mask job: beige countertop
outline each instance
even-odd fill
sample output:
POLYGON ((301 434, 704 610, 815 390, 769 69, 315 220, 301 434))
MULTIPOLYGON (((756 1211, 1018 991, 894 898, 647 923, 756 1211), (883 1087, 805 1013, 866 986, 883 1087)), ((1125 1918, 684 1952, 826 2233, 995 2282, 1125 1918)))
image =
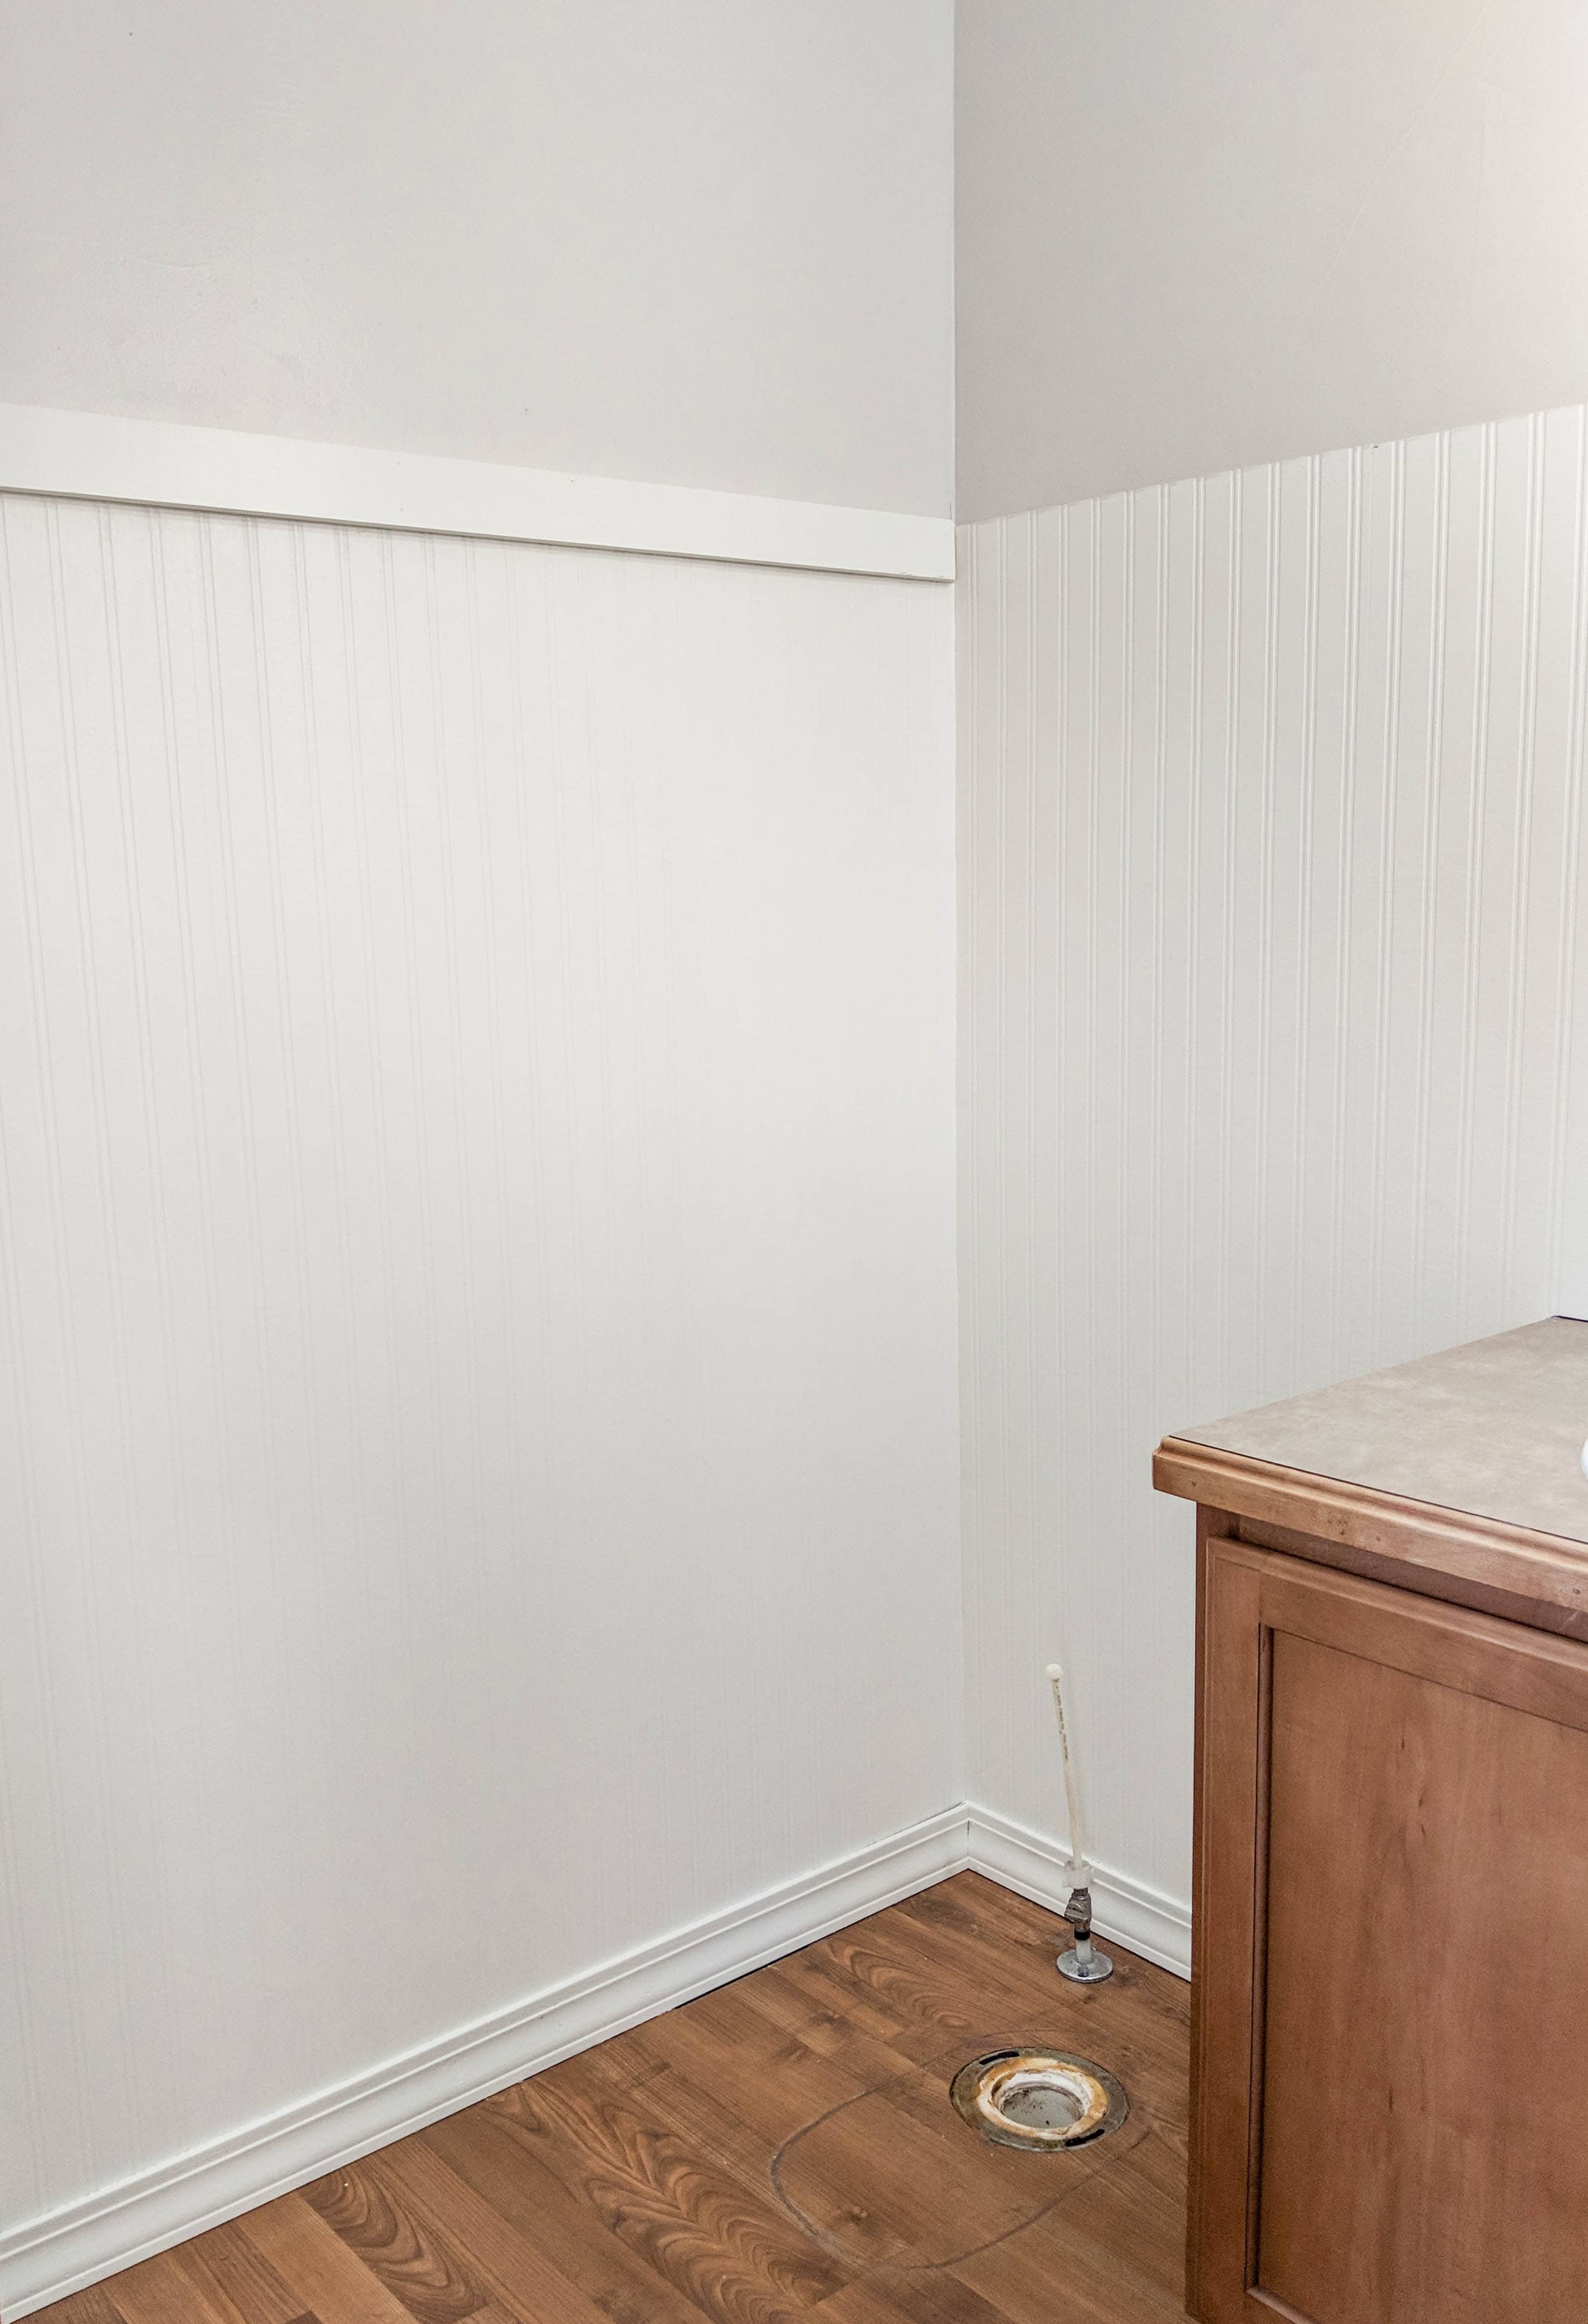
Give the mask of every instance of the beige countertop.
POLYGON ((1212 1423, 1174 1430, 1170 1443, 1204 1446, 1588 1545, 1588 1487, 1579 1460, 1588 1431, 1588 1323, 1556 1317, 1212 1423))

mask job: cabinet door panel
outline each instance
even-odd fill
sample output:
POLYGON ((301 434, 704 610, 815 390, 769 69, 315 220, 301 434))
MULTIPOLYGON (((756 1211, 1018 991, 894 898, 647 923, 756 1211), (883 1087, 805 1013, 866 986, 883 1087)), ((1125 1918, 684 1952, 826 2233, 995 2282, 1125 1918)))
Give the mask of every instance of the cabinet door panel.
POLYGON ((1580 2010, 1588 1989, 1588 1735, 1470 1692, 1279 1631, 1272 1641, 1265 2006, 1257 2283, 1319 2324, 1507 2324, 1583 2315, 1588 2287, 1588 2120, 1580 2010))
POLYGON ((1500 1621, 1222 1539, 1217 1513, 1204 1513, 1199 1665, 1191 2307, 1212 2324, 1275 2314, 1316 2324, 1514 2324, 1588 2317, 1588 2043, 1580 2028, 1588 1983, 1588 1649, 1500 1621))

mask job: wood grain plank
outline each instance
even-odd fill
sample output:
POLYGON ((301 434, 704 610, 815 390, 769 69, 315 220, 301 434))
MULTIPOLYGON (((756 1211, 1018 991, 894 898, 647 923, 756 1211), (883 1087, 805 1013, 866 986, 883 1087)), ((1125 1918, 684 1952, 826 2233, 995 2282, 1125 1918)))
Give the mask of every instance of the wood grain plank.
POLYGON ((699 2001, 656 2019, 646 2029, 650 2044, 680 2077, 697 2087, 715 2090, 733 2114, 777 2145, 820 2114, 865 2091, 866 2078, 812 2048, 794 2034, 755 2010, 735 1987, 705 1998, 716 2006, 707 2009, 699 2001))
POLYGON ((1054 1957, 1070 1942, 1067 1926, 1057 1915, 972 1873, 943 1885, 951 1894, 937 1907, 935 1891, 900 1908, 901 1933, 968 1977, 979 1976, 989 1948, 997 1953, 1002 1973, 1039 2017, 1052 2039, 1088 2055, 1089 2029, 1103 2028, 1109 2063, 1177 2125, 1183 2119, 1185 2061, 1190 2022, 1190 1986, 1114 1943, 1109 1947, 1116 1973, 1106 1987, 1073 1987, 1057 1978, 1054 1957), (931 1907, 917 1916, 916 1906, 931 1907))
POLYGON ((602 2223, 708 2315, 736 2324, 739 2319, 796 2313, 814 2305, 846 2280, 846 2273, 769 2200, 758 2199, 716 2161, 707 2161, 679 2133, 638 2111, 649 2091, 595 2103, 543 2098, 532 2081, 508 2093, 525 2131, 540 2130, 540 2156, 568 2189, 586 2201, 602 2223))
MULTIPOLYGON (((1032 1905, 1029 1913, 1041 1914, 1041 1934, 1026 1925, 1021 1942, 1011 1943, 1002 1929, 956 1926, 943 1914, 901 1918, 889 1927, 884 1941, 894 1955, 909 1958, 918 1984, 927 1995, 966 1990, 984 1995, 983 2016, 1002 2011, 1068 2013, 1080 2022, 1100 1989, 1070 1986, 1058 1977, 1055 1958, 1069 1942, 1066 1923, 1032 1905)), ((1122 1956, 1123 1982, 1113 1987, 1115 2012, 1129 2014, 1119 1998, 1137 1987, 1142 1964, 1125 1950, 1122 1956)), ((1168 1973, 1152 1972, 1153 1980, 1168 1973)))
MULTIPOLYGON (((126 2270, 113 2280, 111 2291, 125 2324, 253 2324, 248 2310, 239 2308, 214 2278, 204 2261, 197 2256, 197 2241, 158 2255, 126 2270)), ((306 2306, 300 2299, 289 2310, 285 2324, 293 2324, 306 2306)))
POLYGON ((546 2168, 512 2115, 479 2105, 428 2127, 420 2137, 461 2181, 538 2249, 613 2324, 697 2324, 701 2310, 607 2227, 546 2168))
POLYGON ((1183 2324, 1184 2176, 1177 2163, 1165 2173, 1162 2152, 1148 2140, 1105 2171, 1096 2171, 1028 2231, 955 2265, 951 2273, 974 2291, 1003 2324, 1049 2324, 1061 2314, 1066 2324, 1183 2324))
POLYGON ((909 2324, 909 2310, 889 2296, 883 2277, 878 2273, 842 2288, 809 2312, 810 2324, 909 2324))
POLYGON ((873 2029, 879 2014, 868 2012, 869 2026, 849 2009, 845 1990, 829 1978, 818 1979, 814 1989, 798 1975, 798 1957, 791 1957, 740 1982, 746 2004, 796 2037, 817 2054, 831 2059, 873 2087, 891 2075, 910 2071, 919 2061, 887 2039, 900 2029, 887 2022, 881 2036, 873 2029))
POLYGON ((106 2284, 88 2287, 38 2312, 47 2319, 47 2324, 126 2324, 106 2284))
POLYGON ((443 2239, 433 2236, 393 2190, 377 2156, 339 2170, 301 2190, 304 2200, 420 2324, 459 2324, 486 2304, 485 2288, 443 2239))
POLYGON ((298 2193, 280 2198, 250 2214, 240 2224, 249 2243, 325 2324, 411 2324, 411 2313, 298 2193))
POLYGON ((536 2240, 521 2235, 506 2218, 448 2168, 439 2153, 420 2135, 371 2157, 371 2167, 392 2204, 409 2217, 434 2247, 452 2253, 483 2288, 494 2309, 522 2324, 541 2324, 541 2319, 555 2318, 558 2324, 606 2324, 594 2302, 549 2260, 536 2240))
POLYGON ((910 2324, 1006 2324, 1002 2313, 952 2271, 921 2266, 909 2271, 882 2271, 871 2281, 873 2287, 885 2293, 894 2313, 910 2324))
POLYGON ((666 2062, 651 2045, 651 2024, 648 2023, 545 2069, 533 2078, 543 2090, 577 2098, 596 2098, 608 2094, 622 2094, 664 2070, 666 2062))
POLYGON ((302 2324, 306 2303, 253 2246, 239 2222, 228 2222, 178 2248, 171 2256, 206 2300, 241 2324, 302 2324))
POLYGON ((777 1965, 782 1980, 805 1996, 812 2010, 902 2056, 911 2065, 919 2063, 921 2043, 937 2046, 932 2033, 849 1972, 839 1960, 817 1947, 777 1965))
POLYGON ((870 2093, 821 2120, 789 2142, 777 2164, 777 2185, 796 2214, 858 2271, 914 2264, 937 2267, 1029 2225, 1057 2197, 1079 2155, 1015 2153, 982 2142, 950 2111, 941 2092, 933 2097, 949 2120, 938 2135, 894 2105, 892 2091, 870 2093))

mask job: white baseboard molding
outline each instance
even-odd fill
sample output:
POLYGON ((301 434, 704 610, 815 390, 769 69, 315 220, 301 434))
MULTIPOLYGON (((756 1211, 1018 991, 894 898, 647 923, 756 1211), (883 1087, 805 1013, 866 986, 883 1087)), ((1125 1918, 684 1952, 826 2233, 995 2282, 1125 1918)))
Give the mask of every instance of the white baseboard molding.
POLYGON ((540 1994, 500 2014, 108 2190, 0 2235, 0 2314, 11 2324, 34 2310, 387 2144, 563 2059, 900 1899, 966 1866, 966 1812, 956 1806, 888 1839, 540 1994))
POLYGON ((952 519, 586 475, 106 415, 0 403, 0 491, 204 511, 938 581, 955 577, 955 535, 952 519))
MULTIPOLYGON (((1107 1868, 1095 1868, 1092 1886, 1094 1929, 1101 1938, 1113 1941, 1161 1967, 1188 1979, 1191 1968, 1191 1915, 1186 1904, 1107 1868)), ((967 1807, 970 1868, 1039 1904, 1061 1913, 1068 1897, 1067 1854, 1062 1844, 972 1802, 967 1807)))

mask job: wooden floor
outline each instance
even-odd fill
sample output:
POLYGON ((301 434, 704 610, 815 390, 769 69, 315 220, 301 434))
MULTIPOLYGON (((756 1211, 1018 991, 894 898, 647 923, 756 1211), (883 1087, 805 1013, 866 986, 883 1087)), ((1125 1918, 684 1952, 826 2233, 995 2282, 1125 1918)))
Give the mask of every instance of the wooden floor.
POLYGON ((1116 1951, 1115 1978, 1090 1991, 1064 1985, 1052 1965, 1066 1932, 1049 1914, 967 1872, 42 2312, 52 2324, 1140 2324, 1181 2318, 1188 1992, 1176 1978, 1116 1951), (1072 2153, 1025 2154, 985 2144, 952 2111, 946 2084, 966 2058, 1018 2042, 1039 2042, 1096 2059, 1123 2080, 1132 2110, 1121 2131, 1072 2153))

